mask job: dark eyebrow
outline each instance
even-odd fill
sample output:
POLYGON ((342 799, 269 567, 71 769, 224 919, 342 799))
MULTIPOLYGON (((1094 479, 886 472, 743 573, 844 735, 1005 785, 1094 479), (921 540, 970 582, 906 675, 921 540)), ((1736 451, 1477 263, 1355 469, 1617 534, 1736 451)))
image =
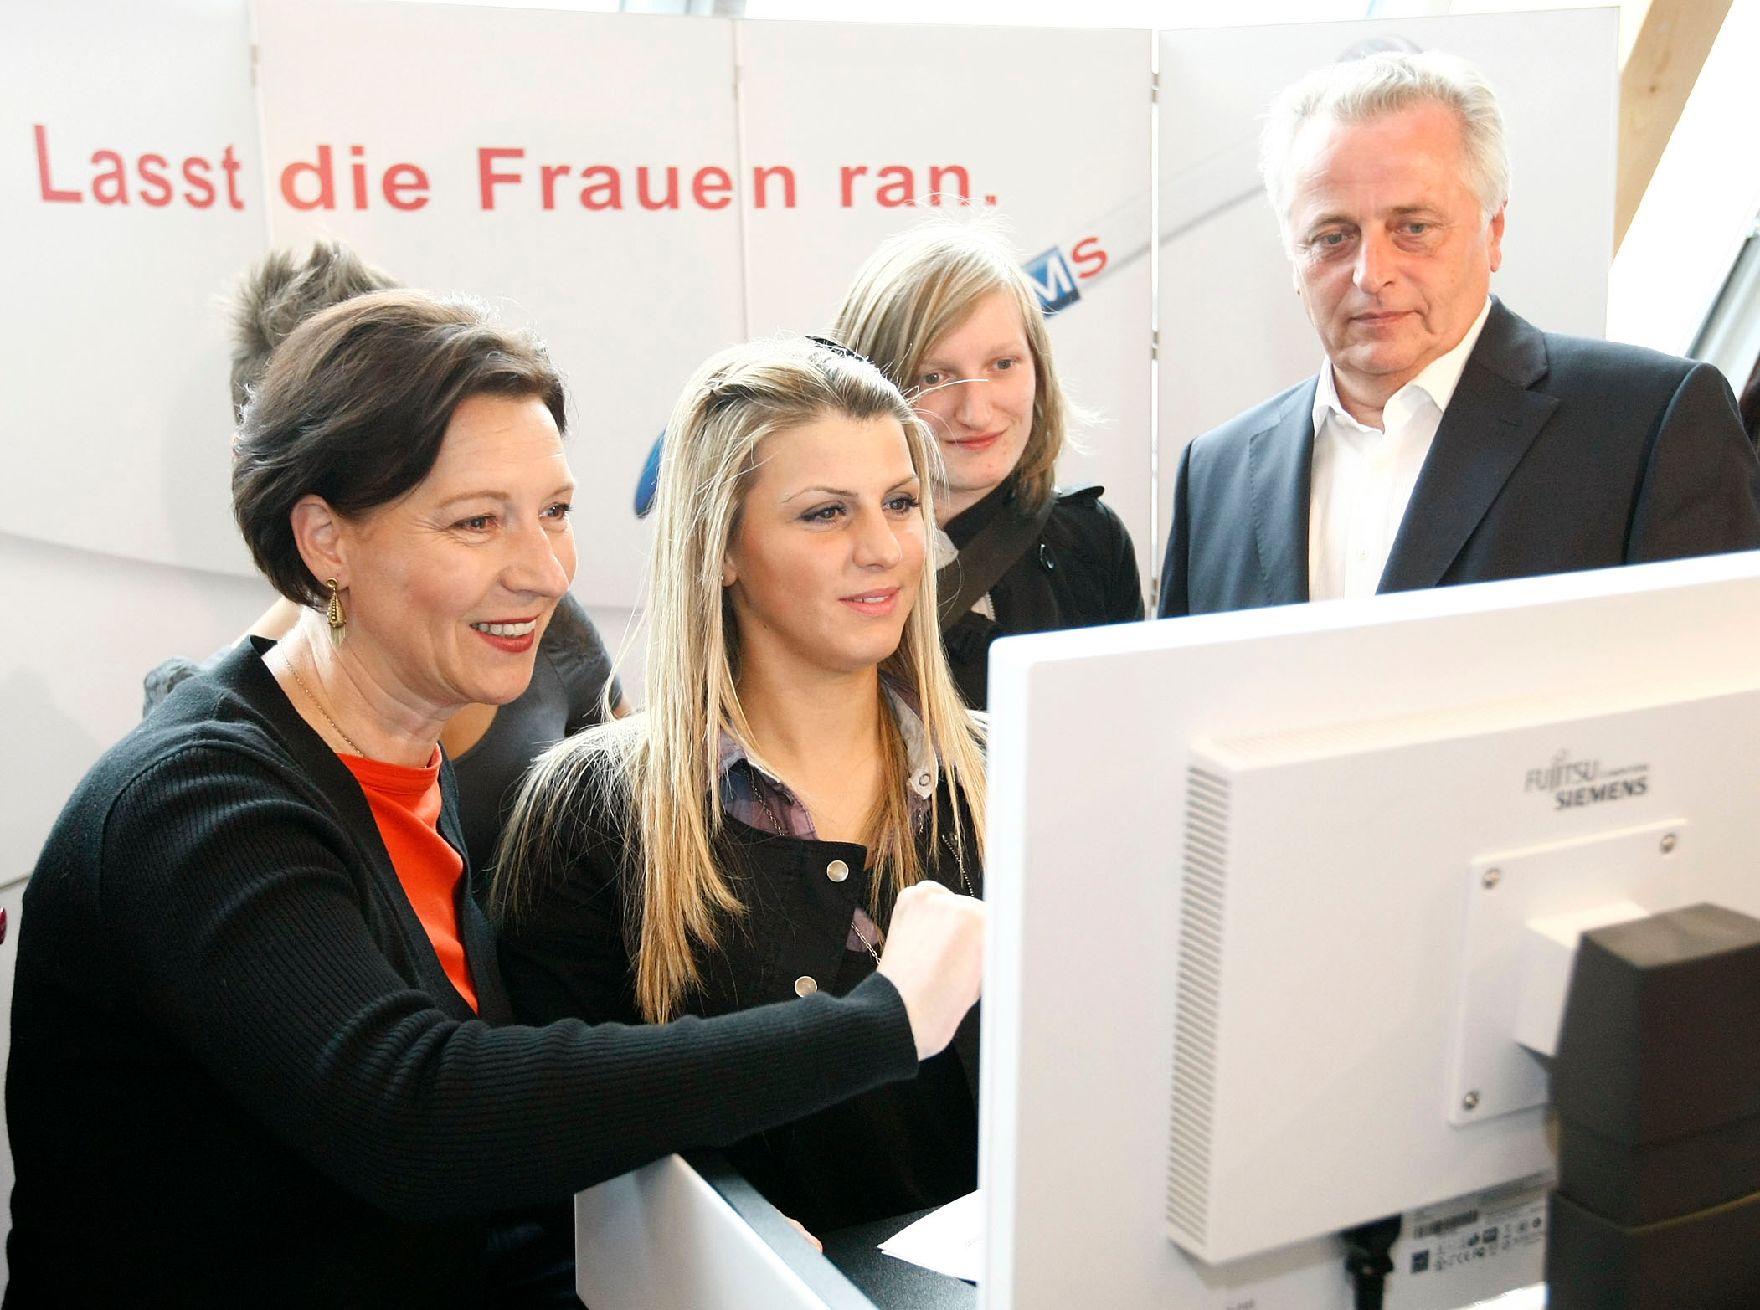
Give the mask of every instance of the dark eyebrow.
POLYGON ((500 502, 505 502, 510 498, 506 492, 488 489, 462 493, 449 497, 440 503, 440 508, 447 509, 464 502, 476 500, 492 500, 500 502))
MULTIPOLYGON (((440 508, 444 510, 461 503, 476 500, 491 500, 504 503, 512 499, 511 494, 504 490, 485 488, 453 495, 440 502, 440 508)), ((568 498, 575 494, 578 484, 572 479, 559 485, 546 495, 546 499, 559 497, 568 498)))

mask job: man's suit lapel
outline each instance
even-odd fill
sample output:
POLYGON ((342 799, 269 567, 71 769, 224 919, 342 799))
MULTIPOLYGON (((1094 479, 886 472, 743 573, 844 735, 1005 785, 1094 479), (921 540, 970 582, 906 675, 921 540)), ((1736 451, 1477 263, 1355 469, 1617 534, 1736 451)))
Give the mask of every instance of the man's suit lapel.
POLYGON ((1272 425, 1252 435, 1248 447, 1252 525, 1264 592, 1258 604, 1275 605, 1305 602, 1309 597, 1309 498, 1313 437, 1312 411, 1318 379, 1295 392, 1272 425))
POLYGON ((1548 369, 1543 334, 1494 300, 1489 316, 1444 415, 1416 483, 1378 588, 1381 593, 1439 586, 1555 408, 1557 398, 1529 389, 1548 369))

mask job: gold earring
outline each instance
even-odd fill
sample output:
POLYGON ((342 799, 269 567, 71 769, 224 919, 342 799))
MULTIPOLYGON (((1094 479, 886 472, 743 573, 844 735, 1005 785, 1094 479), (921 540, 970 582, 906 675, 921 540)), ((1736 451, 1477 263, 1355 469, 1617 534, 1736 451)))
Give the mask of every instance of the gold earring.
POLYGON ((346 638, 346 616, 339 595, 339 583, 334 577, 326 580, 325 585, 330 592, 325 614, 332 646, 339 649, 346 638))

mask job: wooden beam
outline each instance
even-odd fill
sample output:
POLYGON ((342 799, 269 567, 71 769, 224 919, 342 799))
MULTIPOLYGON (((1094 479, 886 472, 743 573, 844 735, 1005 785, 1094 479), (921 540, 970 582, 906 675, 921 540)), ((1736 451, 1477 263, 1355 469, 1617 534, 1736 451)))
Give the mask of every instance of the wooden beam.
POLYGON ((1621 75, 1614 246, 1618 250, 1731 5, 1731 0, 1651 0, 1621 75))

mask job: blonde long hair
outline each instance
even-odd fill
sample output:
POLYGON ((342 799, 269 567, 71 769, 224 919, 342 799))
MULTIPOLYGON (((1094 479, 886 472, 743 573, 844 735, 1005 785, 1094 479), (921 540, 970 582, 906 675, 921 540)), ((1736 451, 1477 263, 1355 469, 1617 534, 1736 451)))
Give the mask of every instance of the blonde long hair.
POLYGON ((1031 431, 1012 476, 1027 507, 1037 511, 1054 494, 1057 462, 1064 449, 1071 412, 1052 361, 1050 335, 1035 291, 994 223, 977 214, 958 218, 934 216, 884 241, 861 266, 833 317, 833 336, 872 360, 909 398, 913 394, 925 355, 949 332, 958 327, 985 297, 1000 291, 1019 309, 1036 375, 1031 431))
MULTIPOLYGON (((904 430, 913 467, 924 487, 921 509, 926 540, 931 534, 936 448, 900 393, 867 361, 804 337, 739 346, 711 358, 686 385, 666 428, 656 504, 656 533, 647 582, 646 711, 562 742, 542 757, 521 788, 498 849, 492 907, 501 919, 521 915, 536 879, 563 876, 572 853, 564 847, 581 814, 632 814, 636 852, 624 877, 637 1006, 651 1022, 675 1017, 700 981, 702 953, 716 949, 722 929, 745 909, 717 861, 714 844, 725 823, 717 774, 719 734, 753 740, 737 692, 739 645, 722 587, 723 562, 764 439, 832 414, 857 419, 894 417, 904 430)), ((879 670, 915 695, 925 735, 956 798, 951 845, 963 861, 968 820, 980 853, 986 800, 981 729, 951 681, 940 643, 934 568, 924 567, 900 644, 879 670)), ((889 714, 882 714, 883 776, 890 781, 870 825, 875 913, 924 874, 909 806, 904 742, 889 714)), ((930 842, 941 842, 939 806, 930 817, 930 842)))

